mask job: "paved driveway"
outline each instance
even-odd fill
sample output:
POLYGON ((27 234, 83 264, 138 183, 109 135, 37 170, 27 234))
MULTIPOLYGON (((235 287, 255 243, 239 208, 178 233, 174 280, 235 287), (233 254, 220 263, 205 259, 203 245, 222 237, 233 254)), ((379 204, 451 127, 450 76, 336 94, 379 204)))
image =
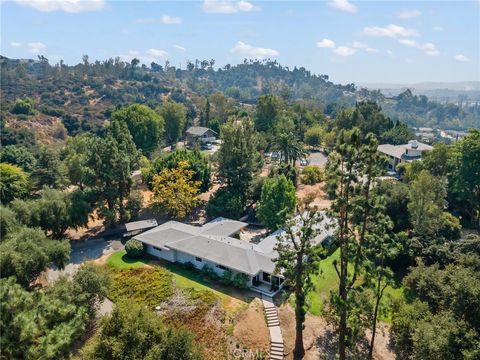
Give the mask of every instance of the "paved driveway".
POLYGON ((69 261, 63 270, 51 268, 46 271, 46 279, 48 283, 53 283, 62 275, 73 275, 84 261, 93 260, 105 255, 124 248, 124 246, 119 239, 105 240, 101 238, 85 241, 71 241, 71 252, 69 261))
POLYGON ((327 157, 324 153, 320 152, 312 152, 309 157, 310 165, 315 165, 320 167, 324 167, 325 166, 327 161, 327 157))

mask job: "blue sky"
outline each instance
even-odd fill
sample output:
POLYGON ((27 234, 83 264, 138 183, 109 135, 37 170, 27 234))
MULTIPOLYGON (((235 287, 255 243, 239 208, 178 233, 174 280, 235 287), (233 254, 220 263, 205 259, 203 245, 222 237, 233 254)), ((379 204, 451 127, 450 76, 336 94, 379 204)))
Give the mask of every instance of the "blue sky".
POLYGON ((480 80, 480 1, 365 1, 343 0, 309 1, 228 1, 224 0, 176 1, 37 0, 1 0, 1 54, 13 58, 34 58, 40 54, 45 55, 53 64, 62 59, 69 64, 79 63, 83 54, 88 54, 91 60, 119 56, 126 60, 136 57, 148 64, 152 61, 162 64, 168 59, 173 65, 185 67, 186 60, 203 59, 216 59, 216 66, 239 63, 245 58, 274 58, 287 67, 303 66, 315 73, 328 74, 333 82, 410 83, 429 81, 457 81, 480 80))

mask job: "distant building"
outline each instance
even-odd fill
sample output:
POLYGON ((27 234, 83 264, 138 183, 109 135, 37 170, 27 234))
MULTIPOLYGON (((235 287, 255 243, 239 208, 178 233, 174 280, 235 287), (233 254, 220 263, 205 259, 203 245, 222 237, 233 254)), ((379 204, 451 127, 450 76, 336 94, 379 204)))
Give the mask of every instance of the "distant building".
POLYGON ((191 144, 195 142, 205 143, 208 142, 212 142, 216 141, 218 135, 216 132, 209 128, 205 127, 198 127, 194 126, 187 129, 186 134, 186 139, 188 144, 191 144))
POLYGON ((388 157, 388 170, 395 171, 399 163, 406 162, 410 162, 421 159, 424 152, 432 150, 433 148, 432 146, 419 142, 416 140, 411 140, 408 144, 400 145, 382 144, 378 146, 378 151, 384 154, 388 157))

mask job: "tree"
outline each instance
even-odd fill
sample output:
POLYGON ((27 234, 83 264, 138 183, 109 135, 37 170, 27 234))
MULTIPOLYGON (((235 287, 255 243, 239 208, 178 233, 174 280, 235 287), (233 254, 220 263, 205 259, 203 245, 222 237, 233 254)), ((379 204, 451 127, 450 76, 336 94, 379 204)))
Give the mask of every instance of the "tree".
POLYGON ((106 134, 101 138, 94 138, 91 144, 88 159, 86 164, 90 170, 88 172, 89 175, 85 185, 91 188, 97 199, 97 203, 100 208, 99 214, 106 220, 106 222, 113 225, 117 220, 124 209, 124 201, 129 195, 132 183, 131 173, 138 161, 138 152, 130 134, 124 123, 118 122, 113 122, 107 129, 106 134))
POLYGON ((102 321, 99 335, 92 347, 83 354, 85 358, 94 359, 110 359, 114 360, 131 359, 154 359, 177 360, 198 360, 202 359, 199 351, 195 345, 191 334, 182 329, 166 328, 156 314, 137 304, 121 304, 113 309, 112 315, 107 315, 102 321))
POLYGON ((14 211, 7 207, 0 205, 0 241, 4 240, 7 235, 11 233, 20 229, 21 225, 17 219, 14 211))
POLYGON ((32 227, 41 227, 46 233, 51 232, 53 238, 61 238, 69 227, 76 229, 79 227, 86 226, 88 222, 88 217, 91 210, 91 205, 87 202, 83 193, 79 191, 73 192, 62 191, 45 187, 42 190, 41 195, 38 199, 23 201, 15 200, 11 205, 19 220, 25 225, 32 227))
POLYGON ((0 322, 2 357, 14 359, 26 358, 31 359, 58 359, 69 358, 72 346, 86 331, 88 322, 92 320, 96 312, 97 305, 106 295, 107 278, 97 267, 90 265, 84 265, 77 271, 72 280, 62 277, 53 284, 40 290, 32 289, 28 291, 16 283, 13 277, 0 280, 0 322))
POLYGON ((466 203, 468 207, 461 206, 471 220, 474 225, 480 228, 480 130, 470 130, 468 135, 462 140, 455 145, 456 154, 454 162, 453 188, 459 203, 459 204, 466 203))
POLYGON ((406 124, 397 121, 396 125, 392 128, 386 131, 381 134, 382 142, 395 145, 407 144, 409 140, 415 139, 415 133, 411 130, 409 128, 406 124))
POLYGON ((153 193, 152 202, 160 211, 165 212, 176 218, 185 218, 193 208, 197 205, 200 183, 201 182, 192 180, 193 175, 193 171, 188 169, 190 165, 185 161, 180 161, 177 167, 173 169, 166 168, 153 178, 153 193))
POLYGON ((322 143, 324 136, 325 131, 324 130, 321 126, 317 125, 307 129, 304 135, 304 139, 305 143, 313 148, 318 148, 322 143))
POLYGON ((245 194, 252 179, 254 171, 257 169, 258 155, 256 151, 253 124, 249 119, 244 119, 240 120, 233 120, 225 124, 221 128, 221 135, 222 143, 218 152, 218 178, 227 186, 229 193, 243 195, 245 194))
POLYGON ((14 165, 6 163, 0 163, 0 201, 5 204, 9 203, 13 200, 17 198, 22 198, 28 194, 28 175, 20 168, 14 165))
POLYGON ((377 149, 378 143, 374 135, 370 134, 363 138, 359 130, 355 128, 349 131, 340 131, 335 151, 330 155, 327 165, 327 177, 328 193, 332 200, 331 210, 327 212, 333 220, 335 225, 335 236, 340 248, 340 262, 334 261, 334 267, 339 279, 338 292, 331 293, 330 306, 334 315, 333 319, 338 327, 339 341, 339 359, 344 360, 346 356, 347 344, 354 342, 356 336, 363 332, 358 327, 363 325, 361 320, 362 310, 353 308, 360 304, 355 289, 359 286, 357 280, 364 265, 365 249, 366 241, 374 230, 371 225, 376 224, 381 213, 381 209, 378 205, 377 197, 371 191, 377 178, 382 173, 383 168, 377 149))
POLYGON ((189 169, 193 171, 192 179, 201 182, 200 190, 203 192, 208 190, 210 186, 211 167, 207 159, 200 151, 196 149, 192 151, 181 148, 183 149, 178 149, 164 156, 159 157, 154 160, 150 171, 145 176, 147 182, 151 183, 154 175, 159 173, 166 168, 172 169, 177 167, 180 161, 188 161, 189 169))
POLYGON ((234 219, 239 219, 243 212, 246 204, 246 200, 244 194, 237 193, 233 193, 226 187, 222 187, 217 190, 210 198, 208 202, 206 207, 206 211, 208 216, 213 218, 218 217, 224 217, 234 219))
POLYGON ((62 188, 66 182, 67 170, 63 162, 61 161, 59 152, 52 147, 46 145, 41 148, 37 158, 36 165, 31 177, 35 188, 40 189, 44 186, 55 188, 62 188))
POLYGON ((144 152, 148 156, 156 149, 161 142, 164 132, 164 128, 165 126, 163 118, 156 112, 145 105, 134 104, 112 112, 112 121, 121 121, 126 124, 131 134, 136 147, 144 152))
POLYGON ((295 208, 296 198, 295 188, 294 184, 283 175, 266 179, 263 185, 260 201, 257 208, 257 216, 264 225, 273 230, 279 229, 285 225, 286 220, 293 212, 295 208))
POLYGON ((312 287, 311 276, 319 271, 320 252, 313 242, 319 229, 314 226, 321 220, 317 209, 308 207, 308 204, 303 204, 299 211, 299 215, 289 220, 284 234, 278 236, 275 249, 278 253, 278 257, 274 260, 276 265, 275 271, 282 274, 285 279, 285 284, 292 288, 295 296, 295 315, 296 327, 295 346, 293 351, 294 359, 302 359, 305 353, 303 341, 303 333, 306 311, 306 295, 312 287))
POLYGON ((303 145, 296 137, 294 133, 290 132, 284 132, 275 136, 272 142, 272 148, 280 153, 281 161, 285 162, 286 164, 290 164, 290 161, 294 166, 296 161, 306 156, 307 153, 303 145))
POLYGON ((167 99, 161 106, 158 111, 161 116, 164 120, 165 124, 165 133, 166 139, 168 144, 176 144, 181 135, 185 125, 186 119, 186 109, 184 105, 177 103, 171 99, 167 99))
POLYGON ((3 279, 14 275, 18 283, 27 288, 46 268, 52 264, 62 268, 64 267, 69 257, 70 251, 70 246, 68 241, 56 241, 47 238, 43 232, 37 229, 23 228, 16 232, 9 234, 5 240, 0 243, 0 249, 2 256, 0 259, 0 275, 3 279))
POLYGON ((30 172, 34 169, 35 163, 35 158, 32 153, 27 147, 18 145, 9 145, 3 146, 0 150, 0 162, 12 164, 20 167, 26 172, 30 172))
POLYGON ((278 115, 280 110, 280 103, 279 99, 275 96, 271 95, 266 95, 258 98, 257 101, 255 121, 255 129, 258 131, 264 132, 273 130, 278 115))
POLYGON ((408 209, 410 216, 410 220, 413 226, 416 235, 421 236, 433 235, 440 227, 442 223, 442 218, 443 210, 446 206, 446 179, 432 176, 427 170, 421 171, 416 180, 412 182, 410 190, 408 209))

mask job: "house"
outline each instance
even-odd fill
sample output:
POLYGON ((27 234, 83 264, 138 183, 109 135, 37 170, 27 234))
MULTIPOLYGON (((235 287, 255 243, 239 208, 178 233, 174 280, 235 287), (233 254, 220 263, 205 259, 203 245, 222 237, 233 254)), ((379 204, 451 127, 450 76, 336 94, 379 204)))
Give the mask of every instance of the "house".
POLYGON ((377 150, 384 154, 388 157, 388 170, 396 171, 398 164, 404 162, 410 162, 421 159, 424 152, 429 151, 433 149, 433 147, 427 144, 419 142, 416 140, 410 140, 408 144, 400 145, 382 144, 378 146, 377 150))
MULTIPOLYGON (((175 221, 170 221, 134 237, 145 245, 146 252, 153 256, 170 262, 189 263, 200 270, 206 265, 221 277, 226 270, 231 271, 233 275, 240 273, 247 275, 248 279, 247 286, 254 291, 271 296, 280 290, 283 286, 284 279, 282 275, 275 272, 275 264, 273 260, 277 255, 274 247, 278 236, 282 236, 283 230, 279 230, 256 244, 234 238, 247 224, 243 222, 222 218, 218 218, 201 226, 194 226, 175 221)), ((333 235, 332 230, 327 230, 326 224, 320 224, 324 230, 320 232, 314 242, 320 243, 333 235)))
POLYGON ((194 126, 189 128, 188 128, 186 132, 186 140, 188 144, 191 144, 198 141, 199 143, 213 142, 215 141, 218 135, 216 132, 209 128, 203 127, 198 127, 194 126))

